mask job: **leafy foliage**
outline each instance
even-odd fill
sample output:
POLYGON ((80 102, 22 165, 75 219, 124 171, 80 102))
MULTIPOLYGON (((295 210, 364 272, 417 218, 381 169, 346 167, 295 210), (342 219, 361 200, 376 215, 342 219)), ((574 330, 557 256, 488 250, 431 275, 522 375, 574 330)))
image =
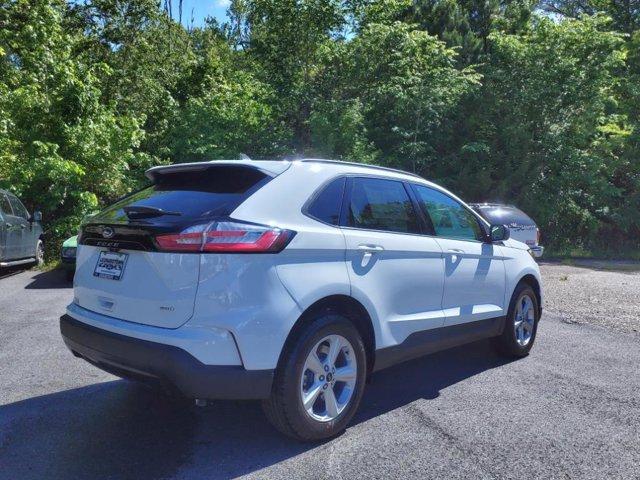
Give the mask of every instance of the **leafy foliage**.
POLYGON ((227 24, 211 20, 200 28, 187 28, 171 18, 156 0, 92 0, 80 3, 60 0, 9 0, 0 3, 0 187, 15 191, 30 207, 43 209, 49 246, 74 233, 83 215, 144 184, 144 170, 156 164, 237 157, 241 152, 258 157, 314 155, 390 165, 414 171, 451 188, 468 200, 498 200, 519 204, 539 222, 549 245, 560 247, 577 244, 582 248, 639 248, 640 226, 640 11, 637 0, 543 1, 544 14, 532 0, 349 0, 233 0, 227 24))

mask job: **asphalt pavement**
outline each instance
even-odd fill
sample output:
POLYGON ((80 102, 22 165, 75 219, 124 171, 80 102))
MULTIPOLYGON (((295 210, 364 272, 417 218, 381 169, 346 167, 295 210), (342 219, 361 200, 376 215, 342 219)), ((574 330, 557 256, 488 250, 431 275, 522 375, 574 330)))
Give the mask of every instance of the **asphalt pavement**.
POLYGON ((529 357, 510 363, 494 355, 486 341, 415 360, 375 374, 368 385, 359 414, 343 436, 321 444, 300 444, 280 435, 268 425, 257 402, 217 402, 205 408, 163 398, 147 388, 113 377, 70 355, 59 336, 58 319, 73 293, 62 272, 12 271, 0 273, 0 479, 225 479, 243 477, 260 479, 419 478, 625 478, 640 478, 640 335, 583 324, 565 322, 554 312, 544 313, 535 347, 529 357))

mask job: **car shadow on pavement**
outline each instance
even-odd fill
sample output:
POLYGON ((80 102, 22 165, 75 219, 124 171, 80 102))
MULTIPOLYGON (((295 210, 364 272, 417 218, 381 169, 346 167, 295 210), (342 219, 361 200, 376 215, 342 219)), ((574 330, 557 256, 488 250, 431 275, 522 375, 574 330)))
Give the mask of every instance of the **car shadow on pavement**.
MULTIPOLYGON (((204 408, 197 408, 186 402, 168 399, 143 386, 120 380, 116 380, 28 399, 0 407, 0 479, 83 478, 99 479, 114 478, 148 479, 159 478, 231 478, 257 471, 316 448, 323 448, 321 444, 298 443, 279 434, 268 424, 257 402, 215 402, 204 408)), ((441 390, 472 376, 507 363, 493 353, 486 342, 479 342, 405 363, 375 374, 365 393, 361 408, 351 427, 420 399, 435 399, 441 390)))
POLYGON ((66 272, 62 269, 58 269, 42 272, 34 271, 34 275, 31 282, 25 286, 25 289, 49 289, 72 288, 74 284, 68 278, 66 272))

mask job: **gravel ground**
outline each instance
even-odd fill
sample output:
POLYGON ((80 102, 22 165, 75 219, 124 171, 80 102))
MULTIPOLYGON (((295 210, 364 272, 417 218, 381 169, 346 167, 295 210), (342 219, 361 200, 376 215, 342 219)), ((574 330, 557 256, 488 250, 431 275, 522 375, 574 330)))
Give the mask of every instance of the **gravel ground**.
POLYGON ((556 314, 564 323, 589 324, 601 326, 622 332, 640 333, 640 263, 589 261, 583 261, 572 265, 552 263, 542 263, 541 268, 544 285, 544 305, 545 311, 556 314))
POLYGON ((367 387, 359 413, 343 435, 321 444, 300 444, 278 434, 267 422, 255 402, 217 402, 205 408, 169 401, 138 385, 118 379, 72 356, 59 337, 58 318, 73 295, 61 272, 19 272, 0 279, 0 480, 59 479, 151 479, 207 480, 241 478, 267 480, 364 478, 371 479, 523 479, 640 479, 640 336, 608 323, 606 318, 631 310, 639 298, 618 295, 615 302, 599 302, 600 313, 585 318, 599 326, 567 322, 572 299, 584 298, 577 290, 587 288, 607 298, 601 284, 631 282, 611 291, 631 290, 638 280, 633 275, 586 271, 563 266, 544 265, 547 305, 532 354, 518 361, 507 361, 494 354, 485 341, 417 359, 375 374, 367 387), (592 276, 599 278, 596 288, 586 280, 592 276))

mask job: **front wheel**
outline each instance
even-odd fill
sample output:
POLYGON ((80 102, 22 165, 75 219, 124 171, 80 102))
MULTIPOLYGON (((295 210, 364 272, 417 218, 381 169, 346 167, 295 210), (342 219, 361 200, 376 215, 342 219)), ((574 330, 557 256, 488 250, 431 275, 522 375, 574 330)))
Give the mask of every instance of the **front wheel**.
POLYGON ((38 240, 36 247, 36 266, 41 267, 44 263, 44 245, 42 240, 38 240))
POLYGON ((271 397, 262 404, 268 420, 281 432, 298 440, 313 441, 332 437, 344 430, 359 406, 364 388, 366 373, 366 355, 363 341, 357 330, 349 320, 342 316, 334 314, 324 314, 317 317, 286 350, 275 375, 271 397))
POLYGON ((536 337, 540 311, 536 294, 530 286, 524 283, 519 283, 512 296, 503 331, 501 335, 493 339, 493 343, 496 350, 501 354, 505 356, 519 358, 527 355, 533 346, 536 337))

